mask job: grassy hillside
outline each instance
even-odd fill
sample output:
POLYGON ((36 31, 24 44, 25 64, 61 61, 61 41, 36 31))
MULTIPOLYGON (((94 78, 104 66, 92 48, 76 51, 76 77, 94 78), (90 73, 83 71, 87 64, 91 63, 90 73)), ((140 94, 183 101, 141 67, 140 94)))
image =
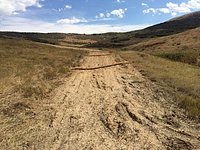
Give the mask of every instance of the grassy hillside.
POLYGON ((31 98, 38 99, 43 97, 54 88, 55 82, 54 82, 59 76, 68 75, 70 70, 68 69, 72 66, 77 65, 79 60, 85 52, 79 51, 74 51, 69 49, 65 49, 57 48, 40 44, 25 40, 21 39, 12 39, 0 38, 0 93, 3 94, 7 92, 13 93, 17 93, 21 94, 25 98, 31 98))
POLYGON ((85 38, 94 39, 97 41, 97 42, 89 44, 85 47, 105 48, 121 48, 130 45, 138 43, 144 40, 143 38, 139 38, 135 37, 135 33, 140 32, 138 31, 133 31, 135 32, 123 33, 112 33, 100 34, 90 35, 85 38))
POLYGON ((58 44, 60 40, 65 38, 66 36, 66 34, 62 33, 28 33, 12 32, 0 32, 0 37, 3 38, 19 38, 23 39, 30 40, 37 42, 45 43, 54 44, 58 44))
POLYGON ((147 28, 135 34, 135 37, 141 38, 154 37, 165 36, 175 34, 182 32, 199 27, 200 27, 200 12, 192 12, 194 13, 187 14, 180 17, 175 18, 163 23, 158 24, 147 28))
POLYGON ((153 56, 144 53, 131 51, 126 51, 128 52, 119 52, 119 53, 124 59, 129 61, 133 63, 134 67, 135 67, 140 70, 140 72, 151 80, 161 85, 173 96, 175 101, 178 105, 186 110, 189 116, 196 119, 200 119, 200 68, 190 65, 182 63, 176 62, 174 62, 153 56))
POLYGON ((92 47, 117 48, 122 48, 139 43, 153 38, 162 37, 179 33, 192 29, 199 27, 200 27, 200 12, 195 12, 179 17, 175 18, 166 22, 151 26, 142 30, 135 31, 124 33, 110 33, 95 35, 91 35, 87 36, 87 38, 94 39, 98 42, 90 44, 89 43, 88 47, 92 47))
POLYGON ((94 38, 93 40, 88 38, 86 37, 88 36, 84 35, 68 34, 64 39, 60 39, 59 41, 59 45, 61 45, 69 47, 79 47, 79 48, 83 47, 89 43, 92 44, 90 43, 94 43, 96 42, 94 38))
POLYGON ((196 28, 196 29, 191 30, 181 33, 169 36, 161 37, 159 38, 155 38, 148 40, 142 42, 131 46, 129 46, 125 49, 140 51, 157 56, 169 59, 175 61, 177 61, 194 65, 200 66, 200 28, 196 28))

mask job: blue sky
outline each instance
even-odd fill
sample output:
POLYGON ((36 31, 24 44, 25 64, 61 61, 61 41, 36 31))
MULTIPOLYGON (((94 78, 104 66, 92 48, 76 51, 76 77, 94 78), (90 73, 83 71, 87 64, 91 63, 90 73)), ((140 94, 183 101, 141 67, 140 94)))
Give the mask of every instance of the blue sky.
POLYGON ((77 33, 93 33, 116 32, 121 32, 135 30, 139 29, 158 23, 165 21, 174 17, 195 11, 200 10, 200 0, 171 0, 173 1, 165 0, 0 0, 0 30, 3 31, 7 30, 12 31, 40 32, 54 32, 77 33))

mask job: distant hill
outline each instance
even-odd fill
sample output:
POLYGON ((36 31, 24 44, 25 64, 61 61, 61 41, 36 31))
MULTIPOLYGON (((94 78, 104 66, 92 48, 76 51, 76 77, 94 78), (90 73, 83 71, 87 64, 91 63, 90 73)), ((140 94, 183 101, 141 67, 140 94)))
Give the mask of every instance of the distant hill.
POLYGON ((160 37, 171 35, 183 32, 192 29, 199 27, 200 27, 200 11, 184 15, 180 17, 177 17, 163 23, 157 24, 141 30, 128 32, 126 33, 110 33, 98 35, 93 35, 89 37, 92 38, 96 38, 98 42, 94 44, 88 45, 90 47, 107 47, 118 48, 122 48, 126 46, 136 44, 142 42, 151 38, 160 37), (98 39, 99 36, 99 41, 98 39))
POLYGON ((172 35, 162 37, 152 38, 148 40, 145 40, 141 42, 136 44, 130 45, 124 49, 130 50, 139 51, 140 51, 151 54, 157 56, 169 59, 175 61, 186 63, 193 65, 200 66, 200 27, 198 28, 192 29, 187 31, 172 35))
POLYGON ((198 11, 199 12, 195 12, 181 16, 182 17, 177 17, 166 22, 155 25, 147 28, 143 30, 140 30, 137 34, 136 32, 135 36, 141 38, 151 37, 160 36, 164 36, 179 33, 188 30, 193 29, 199 27, 200 27, 200 12, 198 11))
POLYGON ((33 41, 38 42, 53 44, 58 44, 59 40, 58 42, 59 39, 64 39, 66 36, 66 34, 62 33, 26 33, 20 32, 22 33, 18 32, 0 32, 0 38, 20 38, 33 41))

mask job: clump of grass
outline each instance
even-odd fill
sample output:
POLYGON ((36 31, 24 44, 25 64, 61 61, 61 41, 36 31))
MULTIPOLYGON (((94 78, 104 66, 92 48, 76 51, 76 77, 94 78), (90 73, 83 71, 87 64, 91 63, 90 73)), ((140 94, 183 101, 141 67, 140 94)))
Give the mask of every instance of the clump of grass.
POLYGON ((30 97, 37 99, 43 98, 44 96, 44 91, 41 86, 35 85, 36 86, 32 85, 28 84, 29 85, 25 84, 22 84, 24 85, 21 85, 20 89, 22 92, 23 97, 28 98, 32 98, 30 97))
POLYGON ((180 107, 184 108, 185 109, 186 109, 190 116, 195 119, 200 119, 200 104, 199 100, 200 101, 199 97, 189 96, 188 94, 180 93, 179 91, 179 94, 176 94, 176 99, 180 101, 179 103, 180 107))
POLYGON ((173 53, 175 52, 168 53, 164 52, 166 53, 156 54, 156 56, 157 56, 168 59, 175 61, 186 63, 193 65, 197 65, 198 67, 198 58, 200 54, 196 52, 177 52, 173 53))
POLYGON ((45 68, 44 71, 43 75, 44 79, 48 80, 52 80, 56 78, 57 74, 56 75, 56 71, 51 68, 45 68))
POLYGON ((179 106, 183 108, 188 112, 188 116, 192 118, 196 118, 200 119, 200 68, 196 66, 185 64, 186 63, 175 62, 147 54, 139 52, 132 51, 132 52, 128 51, 130 52, 120 52, 120 55, 125 59, 129 61, 133 62, 134 66, 141 70, 142 68, 143 72, 142 73, 146 76, 154 81, 155 81, 164 87, 172 94, 179 106))
POLYGON ((70 70, 69 67, 61 66, 60 68, 59 66, 58 73, 62 74, 66 74, 69 73, 70 70))

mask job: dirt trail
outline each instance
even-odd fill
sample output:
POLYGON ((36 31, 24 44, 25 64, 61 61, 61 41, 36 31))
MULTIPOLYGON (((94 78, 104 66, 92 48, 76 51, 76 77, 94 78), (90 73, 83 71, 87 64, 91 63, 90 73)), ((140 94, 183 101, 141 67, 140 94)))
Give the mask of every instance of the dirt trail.
MULTIPOLYGON (((46 149, 58 150, 65 149, 71 150, 76 149, 97 149, 101 150, 112 149, 139 149, 137 150, 146 149, 200 149, 200 139, 198 136, 200 132, 196 129, 191 130, 192 124, 184 122, 184 118, 176 107, 166 102, 170 100, 166 94, 155 85, 146 79, 136 70, 127 64, 122 66, 112 66, 108 68, 104 68, 95 70, 80 70, 74 71, 73 75, 66 82, 58 91, 55 97, 59 105, 59 109, 51 126, 56 130, 56 137, 51 143, 47 143, 48 147, 46 149)), ((117 63, 112 55, 107 55, 103 56, 105 52, 93 52, 90 52, 89 57, 86 57, 81 67, 86 68, 97 67, 109 65, 117 63), (99 57, 91 57, 93 55, 102 55, 99 57)))
MULTIPOLYGON (((121 64, 123 65, 113 66, 92 70, 74 70, 72 75, 66 80, 65 84, 60 87, 56 90, 56 94, 49 105, 57 111, 50 122, 48 127, 39 132, 35 141, 31 141, 26 149, 57 150, 88 150, 92 149, 97 150, 116 150, 120 149, 129 150, 141 150, 146 149, 159 150, 200 149, 200 131, 198 126, 192 122, 186 122, 183 113, 172 102, 169 96, 159 87, 145 78, 129 64, 121 64)), ((112 54, 108 55, 104 52, 92 51, 85 58, 81 67, 86 68, 105 66, 117 63, 115 58, 112 54)))
MULTIPOLYGON (((79 47, 69 46, 60 45, 56 45, 45 43, 39 43, 38 41, 38 44, 49 46, 59 48, 67 49, 76 50, 89 51, 94 51, 92 50, 88 48, 79 47)), ((95 51, 97 50, 93 50, 95 51)), ((107 53, 106 52, 106 54, 107 54, 107 53)))

